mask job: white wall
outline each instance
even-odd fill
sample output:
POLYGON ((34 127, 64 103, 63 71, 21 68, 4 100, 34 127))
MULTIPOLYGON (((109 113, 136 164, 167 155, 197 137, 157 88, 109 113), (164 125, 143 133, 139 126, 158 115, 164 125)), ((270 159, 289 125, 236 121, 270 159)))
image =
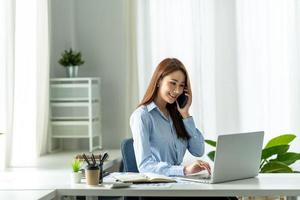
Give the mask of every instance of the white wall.
POLYGON ((74 20, 72 16, 73 14, 73 0, 66 0, 62 1, 56 0, 50 0, 50 18, 51 28, 50 26, 51 31, 50 35, 51 41, 50 40, 51 56, 51 62, 50 73, 51 77, 61 77, 65 76, 64 68, 60 66, 57 62, 62 51, 71 47, 73 47, 72 43, 74 43, 74 27, 73 29, 74 20))
MULTIPOLYGON (((125 1, 113 0, 52 0, 52 60, 51 77, 65 76, 65 72, 63 68, 57 64, 60 53, 65 49, 71 46, 82 51, 86 63, 80 69, 80 76, 97 76, 102 77, 102 107, 103 140, 104 147, 118 147, 123 138, 126 136, 128 128, 128 116, 126 116, 124 103, 126 88, 126 76, 128 68, 126 64, 126 32, 125 1)), ((216 69, 217 75, 216 80, 217 108, 217 123, 220 130, 227 132, 232 132, 232 130, 239 130, 238 123, 239 114, 237 109, 232 113, 232 108, 237 107, 238 97, 230 95, 236 93, 237 88, 236 79, 232 79, 232 73, 236 72, 236 54, 235 6, 235 0, 229 0, 225 2, 221 0, 215 0, 215 29, 216 69)))
MULTIPOLYGON (((51 77, 61 77, 65 76, 65 71, 57 62, 62 51, 65 49, 72 47, 82 52, 83 58, 86 62, 79 70, 79 76, 94 76, 101 77, 102 81, 101 95, 102 101, 102 122, 103 144, 103 148, 120 148, 120 142, 127 136, 128 124, 128 120, 125 114, 125 105, 124 105, 126 86, 126 74, 128 66, 126 64, 126 38, 125 15, 125 8, 123 1, 115 0, 55 0, 51 0, 51 21, 52 27, 51 73, 51 77)), ((68 143, 74 143, 73 140, 68 143)))

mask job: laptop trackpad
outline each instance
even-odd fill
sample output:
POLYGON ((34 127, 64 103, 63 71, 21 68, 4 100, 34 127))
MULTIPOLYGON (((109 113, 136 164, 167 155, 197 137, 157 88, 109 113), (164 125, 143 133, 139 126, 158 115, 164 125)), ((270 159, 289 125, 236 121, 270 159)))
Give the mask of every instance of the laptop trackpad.
POLYGON ((203 171, 202 171, 195 173, 184 176, 185 178, 196 179, 210 179, 211 177, 207 171, 205 170, 203 171))

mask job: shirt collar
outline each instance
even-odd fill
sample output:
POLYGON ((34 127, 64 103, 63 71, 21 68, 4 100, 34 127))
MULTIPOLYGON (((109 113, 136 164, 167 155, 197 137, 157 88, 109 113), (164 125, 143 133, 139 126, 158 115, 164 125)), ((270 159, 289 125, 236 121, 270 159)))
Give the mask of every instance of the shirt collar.
POLYGON ((153 100, 151 103, 147 105, 147 109, 149 113, 151 111, 156 108, 157 108, 157 106, 153 100))
MULTIPOLYGON (((160 110, 157 105, 156 105, 154 101, 151 102, 151 103, 146 106, 148 111, 149 112, 150 112, 155 109, 157 110, 164 119, 168 121, 170 119, 166 118, 166 117, 160 110)), ((169 117, 171 120, 170 116, 169 117)))

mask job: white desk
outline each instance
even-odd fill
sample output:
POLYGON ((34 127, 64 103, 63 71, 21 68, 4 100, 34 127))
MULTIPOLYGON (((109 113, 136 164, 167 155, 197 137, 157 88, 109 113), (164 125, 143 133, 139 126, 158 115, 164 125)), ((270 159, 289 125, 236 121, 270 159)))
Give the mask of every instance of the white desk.
POLYGON ((122 189, 108 189, 102 186, 92 187, 81 184, 74 185, 70 188, 57 188, 57 193, 60 195, 80 195, 78 194, 89 196, 278 196, 282 195, 289 196, 300 196, 300 174, 261 174, 255 178, 242 180, 216 184, 187 183, 167 183, 168 187, 138 185, 136 185, 130 188, 122 189))
POLYGON ((55 190, 25 190, 27 191, 22 190, 22 191, 17 190, 13 190, 9 191, 0 191, 0 199, 7 200, 16 200, 20 199, 27 200, 37 199, 42 200, 49 200, 53 199, 57 196, 55 190))
POLYGON ((88 186, 84 184, 70 184, 69 171, 59 170, 37 170, 33 171, 27 170, 26 173, 20 171, 16 171, 3 174, 0 173, 0 190, 55 190, 58 196, 68 195, 73 196, 278 196, 282 195, 289 196, 300 196, 300 174, 261 174, 255 178, 217 184, 184 183, 169 183, 167 187, 136 185, 130 188, 122 189, 109 189, 102 186, 88 186))
MULTIPOLYGON (((282 195, 289 196, 300 196, 300 174, 261 174, 255 178, 217 184, 183 183, 168 183, 166 187, 135 185, 133 187, 124 189, 109 189, 102 186, 88 186, 85 184, 71 184, 70 179, 71 168, 69 162, 75 153, 65 154, 60 153, 58 154, 45 156, 40 160, 40 164, 38 168, 15 168, 4 171, 0 171, 0 189, 1 195, 10 195, 16 191, 20 194, 24 191, 24 195, 30 191, 36 192, 35 195, 44 195, 41 193, 50 191, 50 195, 45 194, 45 199, 51 199, 54 193, 57 197, 66 195, 75 196, 278 196, 282 195), (58 158, 56 161, 54 158, 58 158)), ((104 164, 104 169, 111 167, 121 159, 121 155, 119 150, 108 150, 110 157, 109 161, 104 164)))

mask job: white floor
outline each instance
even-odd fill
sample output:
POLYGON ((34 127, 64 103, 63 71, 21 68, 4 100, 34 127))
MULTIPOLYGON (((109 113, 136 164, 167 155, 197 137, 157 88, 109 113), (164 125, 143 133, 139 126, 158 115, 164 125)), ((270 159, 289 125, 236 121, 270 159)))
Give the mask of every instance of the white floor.
MULTIPOLYGON (((37 168, 48 169, 63 169, 70 168, 71 170, 71 164, 76 155, 81 154, 81 155, 84 153, 89 155, 90 153, 89 152, 77 151, 61 151, 63 152, 58 152, 46 155, 39 158, 36 165, 37 168)), ((113 149, 111 150, 107 150, 108 154, 109 154, 108 161, 110 160, 114 160, 114 162, 110 162, 104 163, 104 169, 112 167, 113 165, 117 165, 121 160, 121 153, 119 149, 113 149)), ((102 151, 96 151, 92 153, 95 155, 99 155, 101 152, 102 156, 104 152, 107 152, 104 150, 102 151)))

